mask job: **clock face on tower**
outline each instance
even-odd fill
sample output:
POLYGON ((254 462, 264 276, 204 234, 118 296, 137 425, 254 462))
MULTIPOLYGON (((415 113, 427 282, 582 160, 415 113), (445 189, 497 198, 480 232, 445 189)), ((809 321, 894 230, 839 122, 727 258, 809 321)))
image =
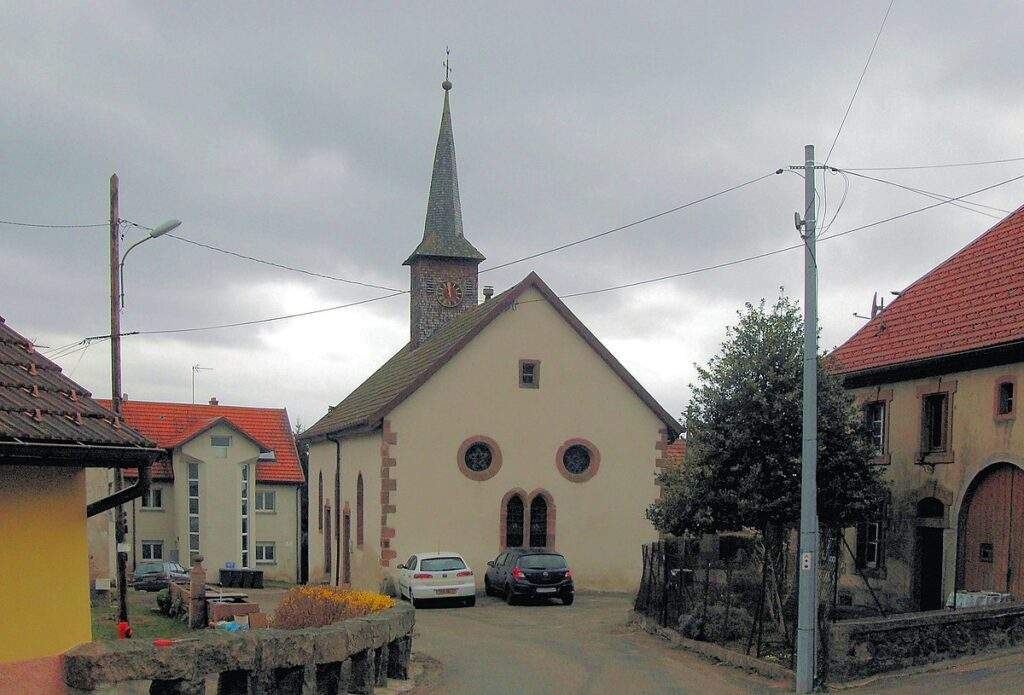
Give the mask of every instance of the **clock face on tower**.
POLYGON ((443 281, 438 284, 436 295, 438 303, 446 307, 456 307, 463 301, 463 291, 460 283, 451 281, 443 281))

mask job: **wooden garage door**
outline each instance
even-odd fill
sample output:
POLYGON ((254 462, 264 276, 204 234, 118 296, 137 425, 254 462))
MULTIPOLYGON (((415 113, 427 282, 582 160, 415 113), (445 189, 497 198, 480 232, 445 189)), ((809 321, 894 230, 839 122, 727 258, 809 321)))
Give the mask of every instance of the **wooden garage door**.
POLYGON ((969 591, 987 590, 1012 593, 1017 600, 1024 599, 1024 499, 1024 472, 1009 464, 1000 464, 984 471, 969 502, 964 539, 964 588, 969 591))

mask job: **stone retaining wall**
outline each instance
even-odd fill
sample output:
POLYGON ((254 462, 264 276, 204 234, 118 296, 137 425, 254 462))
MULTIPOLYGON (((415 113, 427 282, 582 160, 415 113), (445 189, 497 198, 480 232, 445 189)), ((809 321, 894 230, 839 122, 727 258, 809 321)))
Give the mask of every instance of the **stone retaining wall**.
POLYGON ((389 610, 323 627, 298 630, 265 629, 240 633, 225 633, 212 630, 196 633, 166 648, 156 648, 150 640, 135 639, 82 645, 65 654, 65 682, 72 690, 93 691, 129 681, 151 680, 150 693, 200 694, 205 692, 204 683, 208 676, 218 674, 218 693, 257 695, 276 693, 372 693, 375 686, 385 686, 388 678, 407 679, 415 614, 411 607, 400 604, 389 610))
POLYGON ((1024 644, 1024 604, 1001 604, 995 606, 905 614, 883 618, 860 619, 834 622, 831 627, 828 646, 828 681, 850 680, 878 673, 927 664, 983 652, 1024 644))

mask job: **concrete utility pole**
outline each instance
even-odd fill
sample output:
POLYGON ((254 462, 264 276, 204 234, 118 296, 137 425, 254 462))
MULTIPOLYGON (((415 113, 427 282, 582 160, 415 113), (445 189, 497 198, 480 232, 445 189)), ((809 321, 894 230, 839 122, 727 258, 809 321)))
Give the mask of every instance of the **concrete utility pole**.
POLYGON ((818 576, 819 533, 816 499, 817 437, 817 288, 814 145, 806 145, 804 170, 805 186, 805 212, 802 226, 805 251, 804 334, 801 493, 800 554, 796 689, 798 693, 812 692, 814 688, 817 636, 818 576))
MULTIPOLYGON (((119 250, 120 230, 118 177, 114 173, 110 179, 110 318, 112 406, 114 414, 123 420, 122 406, 120 312, 120 254, 119 250)), ((127 521, 123 505, 118 504, 115 509, 115 527, 118 603, 118 622, 125 623, 129 622, 127 603, 127 549, 125 545, 127 521)), ((120 491, 124 486, 123 470, 117 466, 114 470, 114 492, 120 491)))

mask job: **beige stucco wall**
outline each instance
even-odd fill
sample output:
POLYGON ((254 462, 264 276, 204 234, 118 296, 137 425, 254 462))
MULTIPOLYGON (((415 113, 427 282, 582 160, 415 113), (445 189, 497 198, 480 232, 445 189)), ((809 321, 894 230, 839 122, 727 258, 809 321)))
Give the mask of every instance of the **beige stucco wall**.
POLYGON ((335 443, 331 440, 310 444, 308 451, 309 520, 308 525, 308 582, 312 584, 328 583, 331 579, 324 570, 324 529, 320 515, 327 501, 331 501, 332 515, 334 507, 333 497, 336 459, 335 443), (321 475, 323 480, 323 499, 321 499, 319 482, 321 475))
MULTIPOLYGON (((113 587, 116 583, 116 565, 114 545, 114 528, 113 524, 114 512, 110 510, 87 519, 87 533, 89 556, 90 584, 94 587, 96 579, 109 579, 113 587)), ((90 468, 85 470, 86 484, 86 498, 88 502, 93 502, 107 496, 112 490, 113 469, 101 468, 90 468)))
MULTIPOLYGON (((1018 414, 1021 408, 1020 390, 1024 385, 1024 363, 950 374, 939 378, 921 379, 856 389, 854 395, 861 402, 876 400, 879 391, 893 391, 888 413, 890 462, 885 468, 885 475, 890 483, 893 503, 887 544, 885 577, 871 580, 891 604, 913 608, 914 542, 917 502, 923 497, 936 497, 947 505, 943 535, 943 597, 953 590, 956 572, 958 518, 967 489, 978 473, 994 463, 1008 462, 1024 468, 1024 423, 1019 416, 1014 420, 997 423, 994 411, 995 387, 1006 375, 1016 379, 1018 414), (926 466, 916 462, 921 440, 922 412, 921 391, 946 385, 956 381, 956 391, 952 395, 951 426, 951 444, 954 454, 953 462, 926 466)), ((860 578, 847 573, 841 584, 854 593, 858 603, 869 601, 860 578)), ((851 547, 856 539, 852 530, 847 533, 851 547)), ((851 572, 853 562, 846 562, 851 572)))
MULTIPOLYGON (((372 560, 380 555, 380 436, 345 440, 342 453, 343 497, 355 513, 355 475, 363 470, 367 505, 365 548, 353 555, 353 584, 368 588, 377 588, 410 554, 441 549, 462 553, 476 571, 481 586, 486 563, 500 552, 501 499, 511 490, 546 490, 555 500, 555 547, 569 558, 578 586, 584 589, 634 591, 641 575, 640 546, 658 536, 643 512, 658 495, 655 463, 662 422, 535 290, 527 291, 516 308, 499 316, 435 375, 386 417, 398 441, 389 447, 398 489, 389 496, 397 511, 387 518, 396 535, 390 543, 397 556, 386 570, 372 560), (464 439, 481 434, 498 442, 503 462, 497 475, 485 481, 469 480, 457 467, 457 453, 464 439), (556 452, 571 438, 589 439, 601 453, 598 475, 583 483, 568 481, 556 468, 556 452), (521 389, 517 383, 520 359, 541 360, 540 389, 521 389)), ((311 448, 311 486, 316 484, 316 461, 333 468, 333 442, 311 448)), ((321 543, 310 542, 311 563, 320 562, 313 549, 321 543)))
POLYGON ((274 491, 276 499, 276 512, 255 512, 255 500, 253 500, 253 551, 255 551, 255 542, 271 542, 275 544, 276 561, 272 563, 257 562, 253 555, 254 568, 263 570, 265 579, 290 582, 297 582, 298 542, 297 530, 299 525, 297 485, 275 485, 257 484, 257 491, 274 491))
POLYGON ((175 488, 173 482, 157 481, 151 484, 151 489, 160 489, 162 498, 162 509, 143 509, 141 498, 133 500, 126 508, 129 524, 129 539, 132 544, 132 554, 129 558, 129 568, 142 561, 142 541, 163 541, 163 560, 176 560, 188 567, 187 547, 178 543, 176 524, 175 488))

